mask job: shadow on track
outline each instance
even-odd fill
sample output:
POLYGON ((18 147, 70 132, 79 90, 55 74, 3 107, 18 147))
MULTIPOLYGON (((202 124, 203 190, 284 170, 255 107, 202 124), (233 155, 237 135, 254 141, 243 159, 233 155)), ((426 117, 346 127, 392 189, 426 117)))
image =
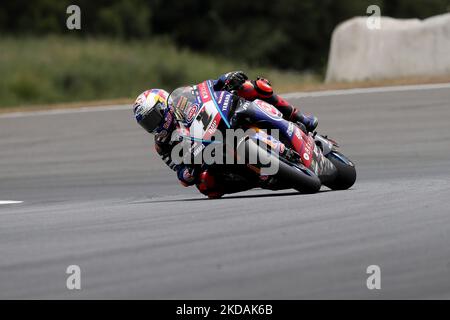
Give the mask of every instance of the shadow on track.
MULTIPOLYGON (((274 193, 269 193, 249 195, 226 195, 222 198, 216 199, 210 199, 205 196, 201 198, 173 199, 175 200, 153 200, 145 201, 133 202, 133 204, 154 203, 182 202, 197 201, 215 201, 235 199, 258 198, 279 197, 290 196, 309 195, 307 194, 303 194, 297 191, 290 191, 292 192, 274 193)), ((325 193, 333 190, 322 190, 317 193, 325 193)))

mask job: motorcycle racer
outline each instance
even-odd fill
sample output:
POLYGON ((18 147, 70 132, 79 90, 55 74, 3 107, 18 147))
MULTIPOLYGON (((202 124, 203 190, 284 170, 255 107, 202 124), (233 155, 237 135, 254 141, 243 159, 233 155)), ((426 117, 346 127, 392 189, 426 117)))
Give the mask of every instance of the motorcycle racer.
MULTIPOLYGON (((173 107, 169 101, 169 94, 165 90, 159 89, 150 89, 138 96, 133 106, 136 120, 145 130, 155 136, 155 149, 162 159, 171 169, 175 171, 180 182, 184 186, 190 186, 195 184, 200 192, 211 198, 216 198, 221 196, 225 193, 229 193, 219 186, 215 181, 214 175, 206 169, 205 171, 193 165, 175 164, 171 158, 171 152, 177 142, 171 140, 171 135, 176 127, 176 122, 173 107)), ((297 124, 304 131, 312 131, 317 127, 318 121, 316 117, 303 114, 282 98, 274 93, 269 81, 259 77, 255 80, 249 80, 246 74, 241 71, 233 71, 220 76, 219 78, 213 81, 213 87, 215 91, 227 91, 232 93, 243 99, 251 101, 258 99, 263 100, 273 105, 282 113, 284 118, 297 124)), ((235 192, 251 188, 250 186, 241 185, 239 186, 231 186, 231 188, 241 190, 232 190, 235 192)))

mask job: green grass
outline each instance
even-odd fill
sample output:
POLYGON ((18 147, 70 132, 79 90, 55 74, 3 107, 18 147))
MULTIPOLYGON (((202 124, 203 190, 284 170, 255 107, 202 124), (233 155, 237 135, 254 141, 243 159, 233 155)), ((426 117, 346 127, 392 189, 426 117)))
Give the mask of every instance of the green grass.
POLYGON ((160 87, 170 91, 178 86, 200 82, 205 79, 215 78, 225 72, 238 69, 245 70, 253 77, 260 75, 270 79, 276 88, 286 88, 295 87, 301 84, 319 82, 317 77, 260 68, 248 68, 246 65, 178 49, 169 43, 160 40, 148 41, 123 42, 103 39, 82 39, 67 37, 50 37, 39 38, 0 38, 0 107, 29 106, 39 104, 44 104, 126 98, 132 99, 145 89, 156 87, 160 87))

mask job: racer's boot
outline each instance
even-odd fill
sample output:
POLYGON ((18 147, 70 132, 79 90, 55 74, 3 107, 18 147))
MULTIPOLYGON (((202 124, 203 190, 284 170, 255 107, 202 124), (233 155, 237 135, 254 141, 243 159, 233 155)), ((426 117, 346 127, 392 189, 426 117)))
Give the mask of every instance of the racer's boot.
POLYGON ((294 122, 299 125, 299 126, 305 133, 312 132, 315 130, 318 124, 318 118, 312 115, 304 114, 300 112, 295 112, 291 117, 291 121, 294 122), (306 128, 306 132, 302 129, 306 128))

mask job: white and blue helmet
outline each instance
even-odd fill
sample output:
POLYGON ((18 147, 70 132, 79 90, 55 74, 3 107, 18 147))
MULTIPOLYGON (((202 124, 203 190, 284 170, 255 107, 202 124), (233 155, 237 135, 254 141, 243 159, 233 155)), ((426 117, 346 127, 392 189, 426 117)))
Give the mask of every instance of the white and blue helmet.
POLYGON ((167 107, 167 101, 169 94, 165 90, 159 89, 151 89, 145 91, 137 97, 133 106, 134 112, 135 117, 137 122, 148 132, 153 134, 159 128, 164 121, 164 117, 165 111, 167 107))

